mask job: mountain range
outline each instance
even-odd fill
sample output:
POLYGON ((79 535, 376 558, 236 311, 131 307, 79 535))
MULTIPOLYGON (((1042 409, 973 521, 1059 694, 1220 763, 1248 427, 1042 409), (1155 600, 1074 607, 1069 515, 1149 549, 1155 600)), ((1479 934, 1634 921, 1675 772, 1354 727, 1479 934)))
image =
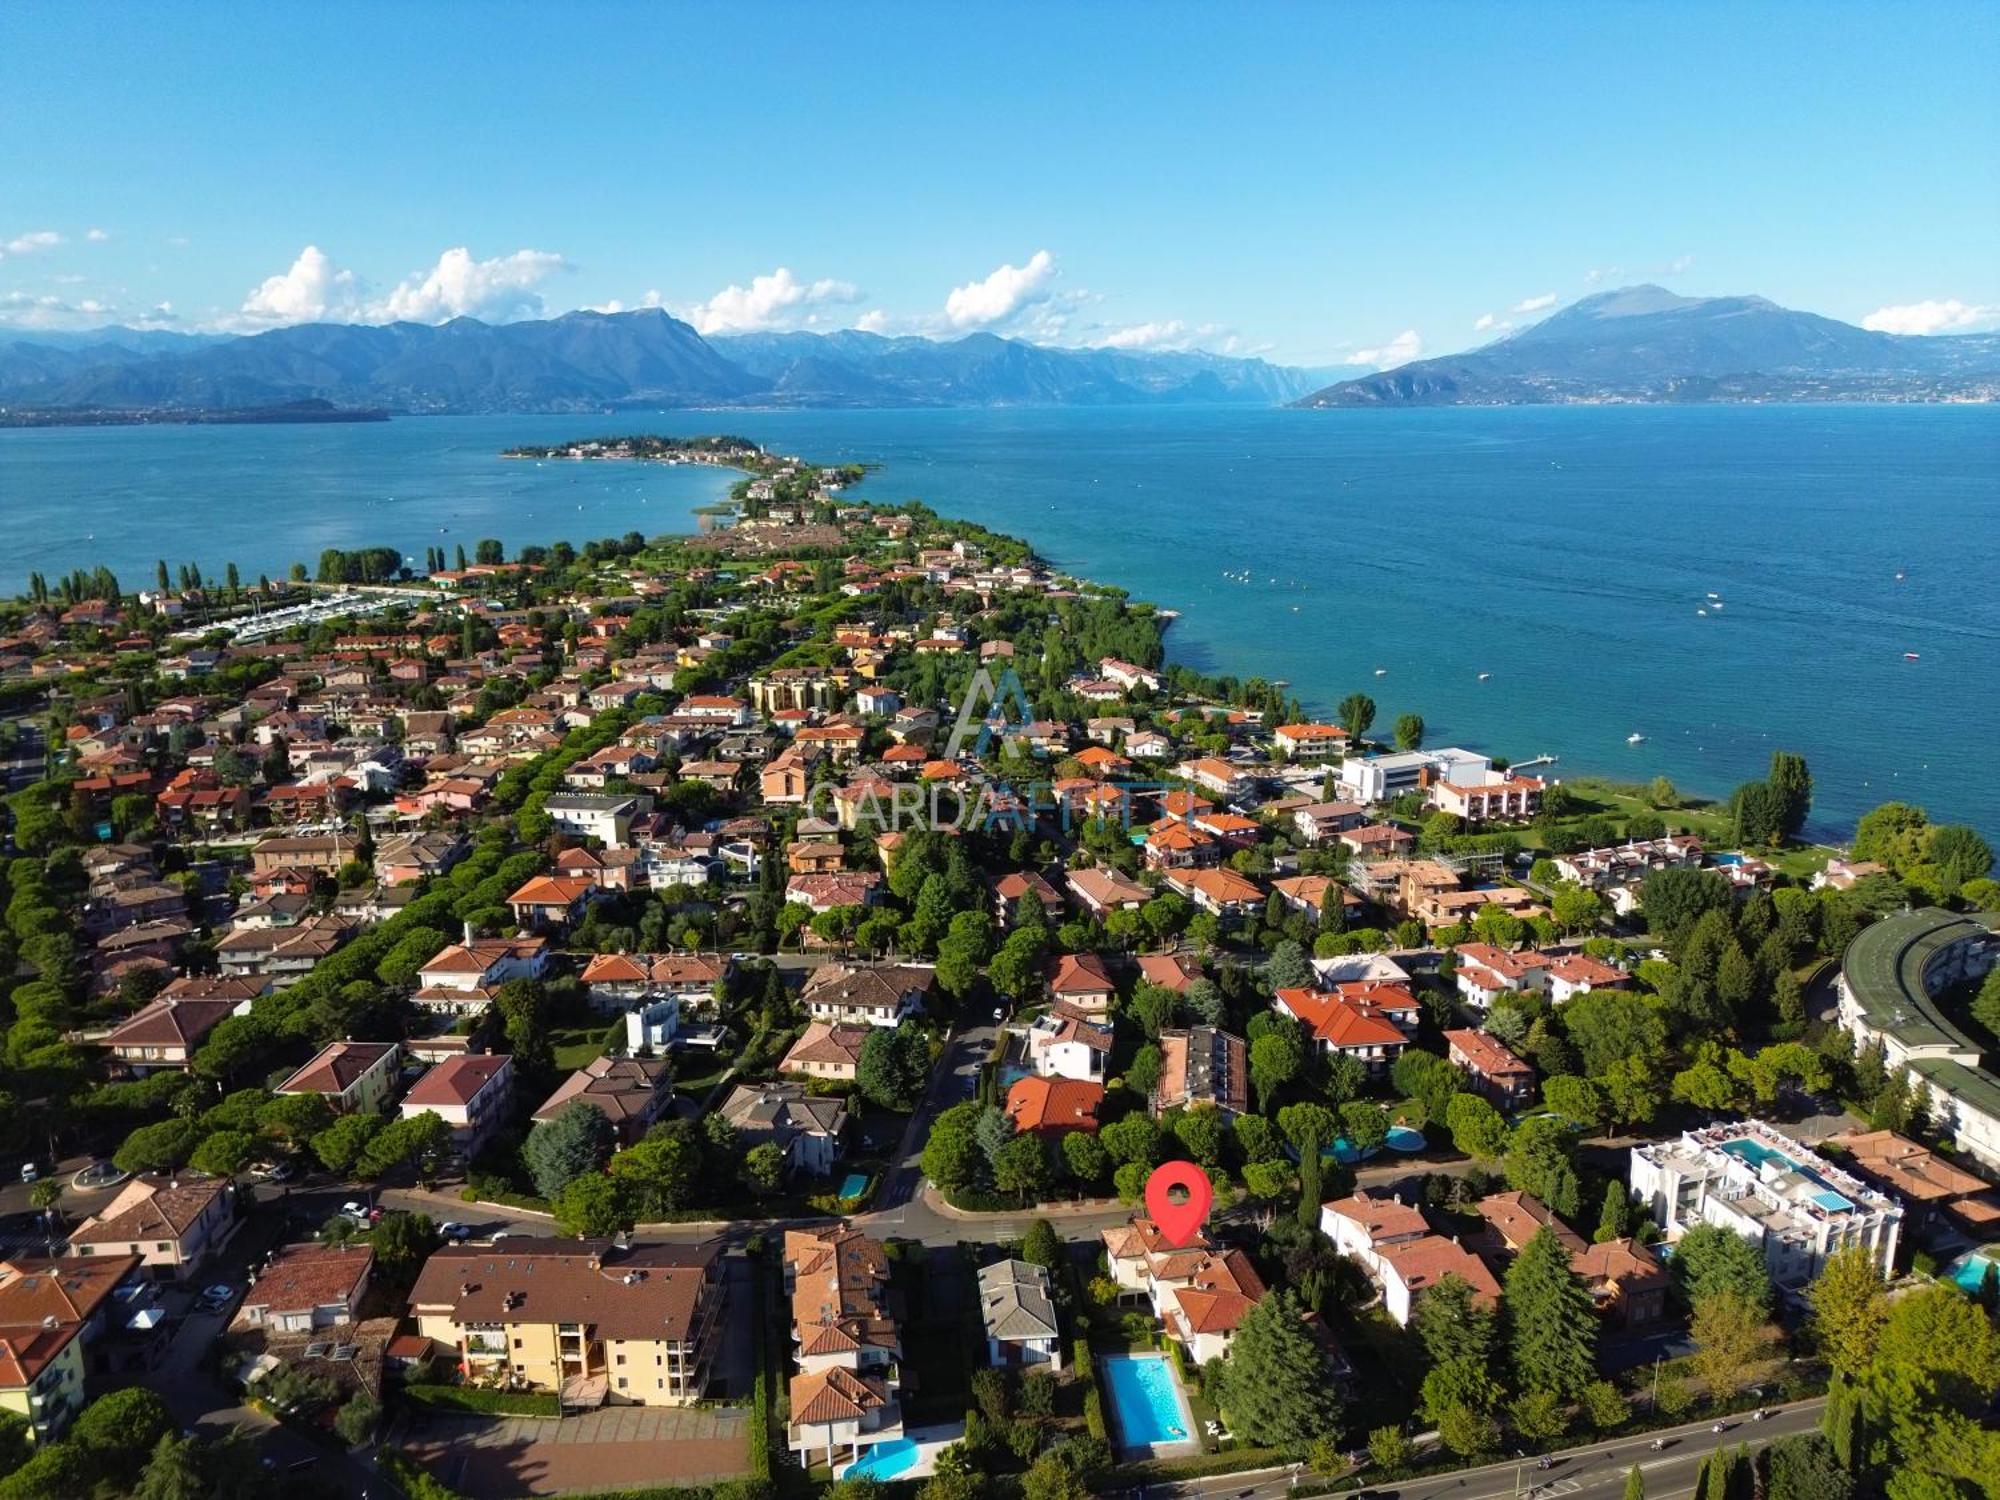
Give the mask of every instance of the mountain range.
POLYGON ((1355 407, 1634 402, 1866 400, 1907 401, 2000 399, 2000 334, 1902 335, 1872 331, 1751 296, 1691 298, 1643 284, 1587 297, 1533 325, 1472 351, 1425 360, 1331 384, 1297 401, 1303 407, 1355 407))
POLYGON ((1328 373, 1203 352, 1051 347, 981 332, 949 340, 850 331, 749 333, 706 337, 662 309, 572 314, 496 325, 464 317, 440 324, 307 324, 243 336, 109 328, 87 333, 0 332, 0 415, 64 420, 64 412, 218 413, 312 401, 401 412, 604 411, 625 407, 1102 406, 1186 402, 1333 407, 1629 401, 2000 399, 2000 334, 1911 336, 1874 332, 1753 297, 1686 298, 1646 285, 1590 296, 1538 323, 1477 349, 1324 385, 1328 373))
POLYGON ((859 332, 750 334, 709 339, 661 309, 609 314, 579 311, 551 319, 495 324, 463 317, 441 324, 308 324, 228 339, 109 328, 94 335, 18 335, 0 345, 0 404, 40 408, 232 408, 313 399, 409 412, 604 410, 624 406, 991 406, 1021 404, 1107 405, 1165 401, 1234 401, 1274 406, 1295 399, 1317 383, 1303 371, 1198 352, 1144 352, 1052 348, 982 333, 946 341, 859 332))

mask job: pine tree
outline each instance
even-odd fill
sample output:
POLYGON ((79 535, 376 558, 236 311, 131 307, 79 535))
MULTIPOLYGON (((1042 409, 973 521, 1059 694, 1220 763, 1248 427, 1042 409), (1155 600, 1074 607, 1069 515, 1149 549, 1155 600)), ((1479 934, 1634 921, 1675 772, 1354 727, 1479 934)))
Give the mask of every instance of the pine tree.
POLYGON ((1615 1178, 1607 1181, 1599 1225, 1594 1236, 1595 1241, 1601 1243, 1625 1237, 1629 1231, 1629 1218, 1630 1206, 1624 1184, 1615 1178))
POLYGON ((1565 1400, 1577 1399, 1596 1374, 1594 1355, 1598 1327, 1590 1294, 1570 1270, 1570 1255, 1546 1226, 1529 1241, 1506 1275, 1504 1304, 1510 1323, 1510 1345, 1517 1386, 1524 1392, 1548 1391, 1565 1400))
POLYGON ((1635 1463, 1628 1472, 1626 1479, 1622 1500, 1645 1500, 1645 1489, 1643 1476, 1639 1465, 1635 1463))
POLYGON ((1296 1295, 1283 1290, 1263 1299, 1243 1318, 1232 1344, 1223 1382, 1224 1404, 1231 1426, 1253 1443, 1300 1452, 1316 1438, 1339 1427, 1341 1412, 1321 1352, 1305 1329, 1296 1295))

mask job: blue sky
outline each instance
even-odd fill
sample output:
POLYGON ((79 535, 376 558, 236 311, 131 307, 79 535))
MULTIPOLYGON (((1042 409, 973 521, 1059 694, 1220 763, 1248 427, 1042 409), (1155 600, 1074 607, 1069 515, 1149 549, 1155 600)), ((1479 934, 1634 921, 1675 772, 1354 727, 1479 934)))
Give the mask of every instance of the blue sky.
POLYGON ((1757 292, 1794 306, 1911 332, 2000 325, 2000 12, 1989 6, 1120 5, 398 6, 21 5, 0 18, 0 320, 75 328, 113 321, 250 329, 312 319, 510 317, 653 300, 711 330, 793 326, 949 333, 985 328, 1057 342, 1208 347, 1321 365, 1460 349, 1602 286, 1654 279, 1688 294, 1757 292))

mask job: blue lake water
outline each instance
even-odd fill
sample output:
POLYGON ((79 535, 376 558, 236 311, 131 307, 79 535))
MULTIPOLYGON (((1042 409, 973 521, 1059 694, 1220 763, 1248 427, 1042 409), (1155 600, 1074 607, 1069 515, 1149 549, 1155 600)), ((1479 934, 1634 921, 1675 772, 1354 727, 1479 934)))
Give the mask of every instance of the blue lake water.
POLYGON ((429 418, 344 427, 143 428, 0 431, 0 587, 99 560, 139 583, 157 558, 273 573, 330 545, 394 544, 411 553, 493 534, 513 544, 676 529, 728 486, 726 473, 684 467, 501 463, 492 456, 506 444, 623 431, 733 431, 822 460, 880 461, 862 495, 912 499, 1026 536, 1058 564, 1182 612, 1169 637, 1171 656, 1203 669, 1283 679, 1319 710, 1358 688, 1374 696, 1383 726, 1408 709, 1424 714, 1432 743, 1461 743, 1519 758, 1555 751, 1561 773, 1673 778, 1684 790, 1719 795, 1762 770, 1777 745, 1805 752, 1818 781, 1812 831, 1834 837, 1874 803, 1900 797, 2000 838, 2000 782, 1980 769, 2000 730, 2000 414, 1984 407, 1814 406, 1314 412, 1197 408, 705 413, 429 418))

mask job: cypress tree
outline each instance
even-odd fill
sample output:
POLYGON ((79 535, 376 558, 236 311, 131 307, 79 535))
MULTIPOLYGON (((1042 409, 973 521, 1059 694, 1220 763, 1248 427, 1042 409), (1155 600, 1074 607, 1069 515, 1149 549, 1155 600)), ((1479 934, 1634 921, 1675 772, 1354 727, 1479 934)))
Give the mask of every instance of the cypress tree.
POLYGON ((1578 1399, 1596 1375, 1594 1354, 1598 1329, 1590 1294, 1570 1271, 1570 1255, 1546 1226, 1529 1241, 1506 1275, 1504 1304, 1510 1323, 1510 1346, 1517 1384, 1523 1393, 1548 1391, 1565 1401, 1578 1399))

